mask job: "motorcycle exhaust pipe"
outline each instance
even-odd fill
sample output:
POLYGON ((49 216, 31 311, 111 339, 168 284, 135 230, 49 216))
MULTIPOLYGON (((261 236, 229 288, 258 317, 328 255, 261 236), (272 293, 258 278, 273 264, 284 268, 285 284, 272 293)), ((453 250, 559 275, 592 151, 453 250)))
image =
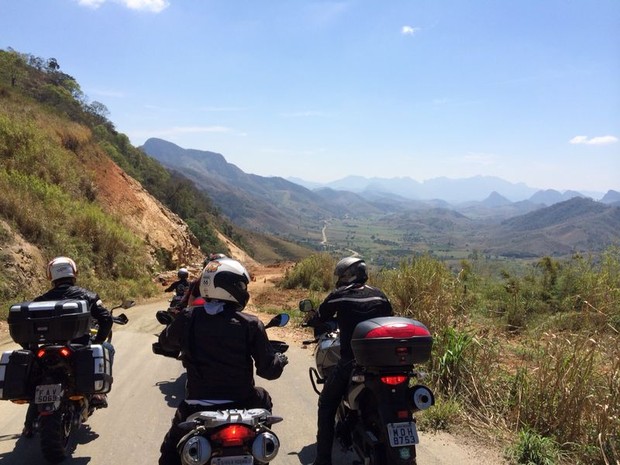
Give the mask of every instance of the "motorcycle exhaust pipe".
POLYGON ((199 435, 195 435, 187 439, 180 450, 180 457, 183 465, 206 465, 211 457, 212 451, 210 442, 204 437, 199 435))
POLYGON ((261 433, 254 439, 252 447, 252 454, 256 460, 262 463, 268 462, 274 459, 278 453, 280 445, 279 441, 276 435, 268 431, 266 431, 261 433))
POLYGON ((435 401, 434 396, 432 392, 428 387, 421 385, 415 385, 410 389, 412 402, 414 407, 415 411, 425 410, 434 405, 435 401))

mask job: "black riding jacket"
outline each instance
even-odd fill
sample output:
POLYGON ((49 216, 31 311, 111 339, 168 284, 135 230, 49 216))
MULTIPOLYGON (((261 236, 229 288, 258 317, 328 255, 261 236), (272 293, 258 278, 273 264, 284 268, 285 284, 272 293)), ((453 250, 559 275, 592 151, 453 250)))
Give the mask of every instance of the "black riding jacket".
POLYGON ((187 278, 183 278, 174 282, 163 291, 166 292, 170 292, 174 291, 176 296, 181 297, 184 295, 189 287, 190 283, 187 278))
POLYGON ((326 322, 335 317, 340 331, 340 349, 342 362, 354 359, 351 347, 351 341, 354 328, 360 322, 373 318, 393 315, 393 309, 388 299, 381 290, 364 284, 355 283, 335 289, 327 296, 318 308, 318 313, 315 318, 319 321, 326 322))
MULTIPOLYGON (((56 286, 40 296, 34 299, 34 301, 53 301, 71 299, 87 301, 91 316, 98 322, 98 331, 93 343, 100 344, 106 340, 112 328, 113 322, 112 316, 108 310, 103 306, 102 302, 97 293, 69 283, 64 283, 56 286)), ((85 344, 89 343, 90 335, 88 334, 73 340, 74 343, 85 344)))
POLYGON ((242 312, 238 305, 226 304, 224 311, 215 315, 210 315, 201 307, 191 307, 180 314, 158 337, 163 349, 173 351, 181 350, 183 362, 187 372, 186 399, 197 400, 223 400, 242 401, 249 397, 254 388, 253 370, 256 365, 256 375, 269 380, 276 379, 282 374, 284 366, 271 346, 263 324, 257 317, 242 312))

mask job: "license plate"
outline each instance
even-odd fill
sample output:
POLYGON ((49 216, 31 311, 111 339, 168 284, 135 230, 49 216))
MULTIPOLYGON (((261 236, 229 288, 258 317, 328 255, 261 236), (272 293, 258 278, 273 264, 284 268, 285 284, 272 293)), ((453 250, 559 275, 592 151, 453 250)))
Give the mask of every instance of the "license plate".
POLYGON ((36 386, 35 393, 35 404, 53 403, 59 401, 61 397, 62 391, 62 384, 50 384, 48 385, 40 385, 36 386))
POLYGON ((216 457, 211 460, 211 465, 253 465, 253 456, 249 455, 244 455, 242 456, 216 457))
POLYGON ((387 429, 391 446, 394 447, 415 445, 419 443, 419 440, 415 422, 403 422, 401 423, 391 423, 387 425, 387 429))

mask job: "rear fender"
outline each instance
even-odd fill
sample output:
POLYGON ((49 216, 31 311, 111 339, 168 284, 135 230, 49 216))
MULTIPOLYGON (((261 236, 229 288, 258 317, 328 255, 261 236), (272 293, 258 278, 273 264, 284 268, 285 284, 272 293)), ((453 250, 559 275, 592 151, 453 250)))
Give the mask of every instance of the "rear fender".
MULTIPOLYGON (((384 425, 388 423, 407 421, 413 418, 408 385, 408 381, 395 385, 384 384, 378 375, 367 375, 364 384, 365 389, 376 399, 376 405, 378 416, 384 425), (405 419, 403 412, 407 412, 405 419)), ((361 395, 358 399, 358 405, 363 406, 359 402, 361 395)))

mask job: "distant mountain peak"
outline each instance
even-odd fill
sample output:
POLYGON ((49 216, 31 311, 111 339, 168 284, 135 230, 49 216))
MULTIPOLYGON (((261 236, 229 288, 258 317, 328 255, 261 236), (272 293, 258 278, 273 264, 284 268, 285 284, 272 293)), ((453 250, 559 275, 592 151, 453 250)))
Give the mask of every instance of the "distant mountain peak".
POLYGON ((494 190, 486 199, 482 201, 482 204, 489 207, 498 207, 508 205, 512 202, 494 190))
POLYGON ((603 197, 601 200, 602 203, 609 204, 615 204, 620 203, 620 192, 613 190, 609 190, 603 197))

